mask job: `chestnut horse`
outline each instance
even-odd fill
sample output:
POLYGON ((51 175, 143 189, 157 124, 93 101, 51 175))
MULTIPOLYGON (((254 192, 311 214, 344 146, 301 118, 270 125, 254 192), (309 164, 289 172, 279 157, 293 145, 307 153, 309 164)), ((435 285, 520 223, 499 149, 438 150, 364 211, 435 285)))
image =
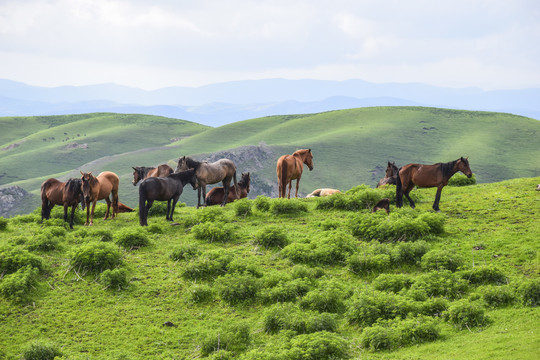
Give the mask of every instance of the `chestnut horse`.
POLYGON ((132 167, 134 171, 133 174, 133 185, 136 186, 138 182, 143 180, 149 177, 165 177, 173 173, 173 169, 166 164, 162 164, 157 167, 132 167))
POLYGON ((419 187, 437 187, 437 191, 433 207, 434 211, 440 211, 439 207, 439 203, 443 187, 447 185, 449 180, 456 172, 460 171, 469 178, 473 175, 469 165, 468 158, 462 158, 446 163, 439 163, 431 165, 413 164, 408 164, 401 168, 398 173, 396 187, 396 203, 397 207, 402 207, 403 203, 403 195, 405 195, 409 201, 411 208, 416 207, 413 201, 409 196, 409 192, 413 189, 415 185, 419 187))
POLYGON ((84 174, 81 170, 82 189, 87 209, 87 219, 85 225, 93 225, 93 220, 96 201, 105 199, 107 203, 107 210, 104 219, 105 220, 109 217, 111 204, 111 200, 109 197, 110 194, 112 198, 112 218, 114 218, 118 212, 118 198, 119 178, 115 173, 108 171, 102 172, 96 177, 90 172, 84 174), (90 215, 90 203, 92 203, 91 216, 90 215))
POLYGON ((298 197, 299 182, 303 171, 303 164, 307 165, 310 171, 313 170, 313 156, 310 148, 295 151, 292 155, 284 155, 278 158, 276 170, 278 180, 279 196, 281 198, 285 198, 287 185, 289 186, 288 197, 289 199, 292 185, 292 180, 296 180, 296 192, 295 197, 298 197))
MULTIPOLYGON (((206 206, 206 185, 222 182, 224 190, 224 197, 221 206, 225 206, 229 193, 231 179, 234 180, 235 190, 235 194, 237 191, 236 167, 232 160, 226 159, 221 159, 211 163, 205 161, 200 162, 185 156, 179 159, 177 167, 175 171, 176 172, 193 168, 196 172, 198 187, 198 201, 197 208, 201 207, 201 190, 202 192, 202 199, 205 206, 206 206)), ((238 199, 238 194, 235 195, 238 199)))
POLYGON ((378 182, 376 186, 376 188, 378 188, 384 185, 395 185, 397 180, 398 168, 395 164, 395 162, 390 163, 389 161, 386 170, 385 177, 378 182))
POLYGON ((71 207, 71 217, 69 223, 71 229, 73 229, 74 213, 76 208, 80 202, 84 211, 85 205, 83 194, 81 187, 81 179, 70 179, 65 183, 53 178, 50 178, 41 185, 41 197, 42 201, 41 222, 44 219, 49 219, 52 208, 56 205, 64 205, 64 221, 67 222, 67 217, 68 207, 71 207))
MULTIPOLYGON (((242 173, 241 178, 238 182, 238 186, 234 185, 230 188, 230 191, 226 202, 229 203, 235 200, 239 199, 246 198, 250 190, 250 172, 246 173, 242 173), (234 190, 238 195, 238 197, 231 191, 234 190)), ((224 187, 214 187, 207 193, 206 198, 206 205, 215 205, 219 204, 223 202, 224 194, 224 187)))

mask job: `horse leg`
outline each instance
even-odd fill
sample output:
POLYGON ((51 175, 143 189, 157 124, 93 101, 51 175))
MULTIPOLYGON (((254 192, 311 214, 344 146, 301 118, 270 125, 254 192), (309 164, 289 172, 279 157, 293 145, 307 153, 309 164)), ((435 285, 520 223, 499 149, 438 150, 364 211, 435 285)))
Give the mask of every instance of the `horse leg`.
POLYGON ((202 193, 203 205, 206 207, 207 206, 206 201, 206 183, 203 187, 202 185, 202 193))
POLYGON ((95 206, 96 206, 97 200, 94 200, 92 203, 91 216, 90 220, 90 224, 88 225, 92 226, 93 225, 93 221, 95 206))
POLYGON ((91 223, 89 223, 90 209, 90 201, 86 201, 85 199, 86 205, 87 219, 84 225, 87 226, 91 223))
POLYGON ((230 190, 230 183, 224 180, 223 183, 224 192, 224 196, 221 205, 222 207, 226 205, 228 198, 230 190))
POLYGON ((167 201, 167 205, 166 220, 171 221, 173 220, 170 217, 169 212, 170 214, 171 204, 172 198, 167 201))
POLYGON ((105 198, 107 205, 107 210, 105 215, 104 220, 107 220, 109 216, 110 213, 111 201, 108 196, 105 198))
MULTIPOLYGON (((299 182, 300 178, 299 177, 296 181, 296 189, 295 198, 298 198, 299 182)), ((291 182, 292 184, 292 181, 291 182)))
POLYGON ((175 208, 176 205, 180 195, 173 197, 172 209, 171 207, 170 221, 172 222, 173 220, 173 215, 175 208))
POLYGON ((414 188, 414 184, 410 183, 407 187, 407 188, 404 189, 403 193, 408 200, 412 209, 416 208, 415 207, 415 204, 411 197, 409 195, 410 191, 414 188))
POLYGON ((64 222, 67 222, 68 220, 67 216, 68 210, 68 205, 66 204, 64 204, 64 222))
POLYGON ((439 203, 441 196, 443 186, 442 185, 438 187, 435 199, 433 206, 433 210, 440 212, 439 205, 439 203))
POLYGON ((288 184, 288 199, 290 199, 290 195, 292 187, 292 180, 290 180, 290 182, 288 184))
POLYGON ((70 229, 73 229, 74 217, 75 210, 78 205, 78 204, 76 205, 72 205, 71 211, 70 224, 70 229))

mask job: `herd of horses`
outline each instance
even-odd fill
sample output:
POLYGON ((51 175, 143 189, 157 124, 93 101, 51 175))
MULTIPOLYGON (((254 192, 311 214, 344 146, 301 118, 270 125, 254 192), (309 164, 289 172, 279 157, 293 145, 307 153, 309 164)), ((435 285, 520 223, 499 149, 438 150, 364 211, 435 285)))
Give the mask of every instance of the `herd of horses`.
MULTIPOLYGON (((234 162, 228 159, 221 159, 214 162, 198 161, 185 156, 179 159, 175 170, 165 164, 154 167, 133 167, 133 186, 139 185, 139 224, 146 227, 149 210, 155 201, 167 201, 166 219, 172 222, 175 207, 184 187, 189 183, 198 195, 197 207, 219 204, 223 206, 238 199, 246 198, 250 190, 250 173, 241 173, 241 180, 237 182, 237 171, 234 162), (221 182, 223 187, 214 187, 206 194, 206 186, 221 182)), ((86 207, 86 225, 93 225, 94 210, 97 201, 106 200, 107 209, 104 219, 113 218, 123 209, 131 209, 120 203, 118 199, 119 177, 113 172, 105 171, 96 176, 90 172, 81 172, 81 178, 73 178, 63 183, 56 179, 48 179, 41 185, 42 211, 42 221, 50 217, 51 209, 56 205, 64 205, 64 221, 68 222, 68 210, 71 206, 69 225, 72 229, 75 209, 80 202, 84 211, 86 207)), ((411 207, 416 207, 409 194, 414 187, 438 187, 433 207, 434 211, 440 211, 439 204, 442 189, 456 172, 460 171, 470 178, 472 174, 467 158, 462 157, 454 161, 429 165, 412 163, 398 168, 394 162, 388 164, 384 178, 378 182, 377 187, 392 184, 396 185, 396 207, 403 206, 403 195, 408 199, 411 207)), ((295 197, 298 197, 299 183, 302 176, 304 164, 313 171, 313 155, 311 149, 301 149, 290 155, 283 155, 277 160, 276 172, 280 198, 290 198, 293 179, 297 181, 295 197)), ((327 196, 340 192, 336 189, 322 188, 312 192, 306 197, 327 196)), ((373 211, 383 209, 389 212, 389 199, 383 199, 374 207, 373 211)))

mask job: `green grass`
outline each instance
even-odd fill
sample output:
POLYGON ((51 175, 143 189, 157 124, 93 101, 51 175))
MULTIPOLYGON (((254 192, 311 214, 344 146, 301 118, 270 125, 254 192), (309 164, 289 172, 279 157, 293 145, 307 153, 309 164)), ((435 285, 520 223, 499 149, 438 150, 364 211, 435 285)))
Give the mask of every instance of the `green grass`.
MULTIPOLYGON (((74 230, 63 229, 61 209, 54 209, 52 220, 39 224, 39 211, 9 219, 5 230, 0 231, 0 251, 6 247, 30 249, 33 239, 43 232, 57 234, 58 246, 49 251, 31 250, 45 263, 38 284, 27 301, 21 303, 0 296, 0 357, 17 360, 35 339, 53 343, 67 359, 189 359, 215 355, 241 359, 253 359, 271 355, 285 359, 313 356, 317 344, 333 344, 324 351, 335 351, 339 358, 392 359, 535 359, 540 345, 538 330, 540 310, 521 304, 516 288, 525 281, 537 280, 540 269, 540 225, 536 219, 540 209, 540 193, 534 189, 540 177, 461 187, 445 187, 440 204, 445 221, 443 233, 422 238, 430 249, 460 255, 466 270, 485 265, 497 267, 508 279, 508 286, 519 299, 506 307, 484 309, 490 323, 484 326, 461 330, 437 316, 432 317, 441 331, 438 340, 382 351, 374 351, 360 347, 362 327, 346 320, 346 308, 361 292, 376 293, 371 285, 380 273, 353 274, 348 267, 348 257, 374 253, 393 255, 398 244, 351 237, 350 221, 358 215, 356 211, 315 209, 318 199, 299 199, 308 209, 291 215, 258 210, 254 205, 251 216, 237 216, 234 206, 198 210, 189 206, 176 209, 175 220, 181 225, 173 227, 160 215, 149 217, 149 230, 139 226, 136 213, 120 214, 117 219, 104 221, 96 215, 94 228, 84 228, 82 213, 78 213, 74 230), (121 251, 123 261, 116 267, 126 273, 129 284, 121 289, 105 287, 98 273, 77 271, 69 264, 74 250, 97 241, 103 241, 121 251), (268 310, 276 307, 267 299, 286 299, 309 313, 311 321, 333 318, 331 325, 317 323, 309 335, 301 326, 299 317, 284 318, 282 327, 269 334, 264 329, 268 310), (190 230, 195 224, 215 218, 233 230, 226 242, 198 240, 190 230), (113 239, 129 231, 144 233, 149 242, 145 247, 122 248, 108 237, 92 235, 100 231, 112 234, 113 239), (281 246, 263 247, 257 241, 260 230, 266 227, 278 227, 286 231, 288 241, 281 246), (290 247, 308 246, 317 254, 305 263, 296 264, 284 255, 290 247), (186 269, 203 271, 212 267, 221 269, 198 281, 184 275, 186 269), (228 348, 212 353, 221 337, 228 348), (192 295, 202 286, 204 301, 192 295), (175 256, 180 249, 189 249, 189 256, 175 256), (338 236, 343 244, 339 246, 328 240, 338 236), (331 309, 332 315, 323 315, 323 309, 331 309)), ((421 265, 408 262, 381 270, 383 274, 403 274, 411 284, 427 273, 421 265)), ((413 213, 429 213, 436 189, 416 189, 419 201, 413 213)), ((482 287, 470 283, 461 296, 446 299, 448 306, 461 299, 482 302, 482 287)), ((388 293, 388 298, 405 299, 401 306, 420 306, 425 300, 412 300, 407 288, 398 293, 388 293)), ((411 216, 409 208, 398 210, 391 205, 391 213, 411 216)), ((461 268, 450 275, 460 277, 461 268)))

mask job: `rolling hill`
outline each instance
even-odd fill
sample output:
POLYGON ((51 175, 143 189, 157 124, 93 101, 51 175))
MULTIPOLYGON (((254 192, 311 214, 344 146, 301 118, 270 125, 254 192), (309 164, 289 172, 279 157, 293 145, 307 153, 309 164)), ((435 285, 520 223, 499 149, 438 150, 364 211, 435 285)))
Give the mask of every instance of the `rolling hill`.
MULTIPOLYGON (((38 197, 40 183, 50 176, 65 179, 78 175, 80 170, 99 172, 105 170, 115 171, 121 177, 120 200, 134 207, 138 195, 131 183, 131 166, 152 166, 167 162, 174 167, 177 157, 189 155, 201 160, 228 157, 235 158, 239 172, 251 171, 253 181, 250 199, 262 194, 276 196, 275 162, 281 154, 291 153, 300 148, 312 148, 315 167, 311 173, 306 170, 300 185, 301 194, 306 194, 319 187, 347 189, 362 183, 373 186, 383 174, 386 162, 390 160, 401 166, 411 162, 430 163, 451 161, 461 156, 469 156, 471 167, 480 184, 514 178, 539 176, 540 172, 540 121, 510 114, 417 107, 377 107, 335 111, 313 114, 262 117, 213 128, 185 121, 145 115, 100 114, 42 117, 18 117, 0 118, 3 130, 0 136, 0 183, 3 187, 17 185, 35 195, 24 211, 29 211, 39 204, 38 197)), ((181 200, 193 205, 195 197, 192 191, 186 191, 181 200)))

